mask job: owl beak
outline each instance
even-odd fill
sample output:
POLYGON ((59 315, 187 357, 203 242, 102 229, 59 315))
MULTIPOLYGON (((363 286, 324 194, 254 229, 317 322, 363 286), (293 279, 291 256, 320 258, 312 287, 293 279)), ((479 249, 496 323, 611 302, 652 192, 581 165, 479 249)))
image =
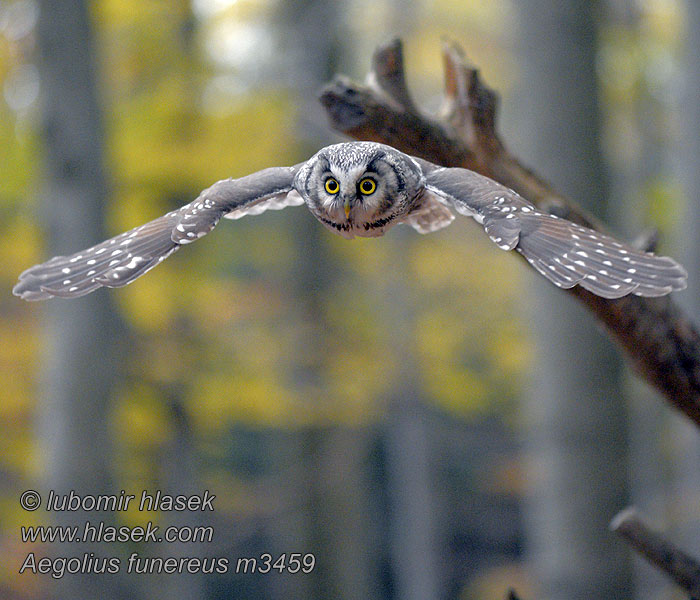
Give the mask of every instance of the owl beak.
POLYGON ((349 218, 349 214, 351 209, 350 204, 350 197, 346 197, 344 203, 344 212, 347 220, 349 218))

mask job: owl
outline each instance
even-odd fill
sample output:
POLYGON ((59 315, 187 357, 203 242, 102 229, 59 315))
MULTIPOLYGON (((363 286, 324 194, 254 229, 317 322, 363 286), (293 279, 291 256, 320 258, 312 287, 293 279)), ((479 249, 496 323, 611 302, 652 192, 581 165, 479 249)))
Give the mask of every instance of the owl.
POLYGON ((70 256, 58 256, 22 272, 13 293, 26 300, 84 296, 100 287, 119 287, 129 284, 182 247, 208 234, 222 218, 231 219, 304 204, 327 229, 345 238, 380 236, 396 224, 405 223, 424 235, 450 225, 456 213, 474 218, 500 250, 520 252, 541 275, 560 288, 582 287, 604 298, 618 298, 626 295, 661 296, 686 287, 687 272, 671 258, 640 251, 609 236, 543 212, 512 190, 486 177, 462 168, 445 168, 405 154, 389 146, 371 142, 347 142, 324 147, 307 161, 291 167, 273 167, 240 178, 221 180, 202 192, 194 201, 159 218, 70 256))

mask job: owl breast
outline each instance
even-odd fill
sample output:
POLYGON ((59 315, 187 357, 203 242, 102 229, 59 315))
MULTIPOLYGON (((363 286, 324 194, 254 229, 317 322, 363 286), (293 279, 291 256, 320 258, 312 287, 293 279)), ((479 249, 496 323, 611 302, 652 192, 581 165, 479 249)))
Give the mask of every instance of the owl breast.
POLYGON ((393 216, 389 216, 377 219, 378 220, 357 223, 351 219, 345 220, 334 220, 327 215, 318 213, 311 211, 323 225, 331 231, 347 239, 352 239, 355 237, 365 237, 369 238, 380 237, 389 229, 401 221, 400 219, 393 216))

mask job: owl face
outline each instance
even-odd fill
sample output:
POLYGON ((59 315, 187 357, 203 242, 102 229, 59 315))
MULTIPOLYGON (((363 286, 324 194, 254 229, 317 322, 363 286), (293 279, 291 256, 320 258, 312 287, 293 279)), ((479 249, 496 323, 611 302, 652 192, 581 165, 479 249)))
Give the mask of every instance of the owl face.
POLYGON ((418 165, 392 148, 371 142, 337 144, 323 149, 307 162, 297 176, 296 188, 300 190, 312 213, 328 228, 346 238, 380 236, 407 214, 412 201, 422 190, 422 174, 418 165))

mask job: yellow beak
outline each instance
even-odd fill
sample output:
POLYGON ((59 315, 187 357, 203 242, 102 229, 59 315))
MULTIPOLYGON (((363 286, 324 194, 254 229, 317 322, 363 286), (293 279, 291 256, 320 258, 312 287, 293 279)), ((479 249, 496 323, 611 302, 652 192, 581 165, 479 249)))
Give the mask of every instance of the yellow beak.
POLYGON ((350 208, 350 199, 348 198, 346 198, 344 204, 344 212, 347 220, 348 216, 349 218, 350 208))

